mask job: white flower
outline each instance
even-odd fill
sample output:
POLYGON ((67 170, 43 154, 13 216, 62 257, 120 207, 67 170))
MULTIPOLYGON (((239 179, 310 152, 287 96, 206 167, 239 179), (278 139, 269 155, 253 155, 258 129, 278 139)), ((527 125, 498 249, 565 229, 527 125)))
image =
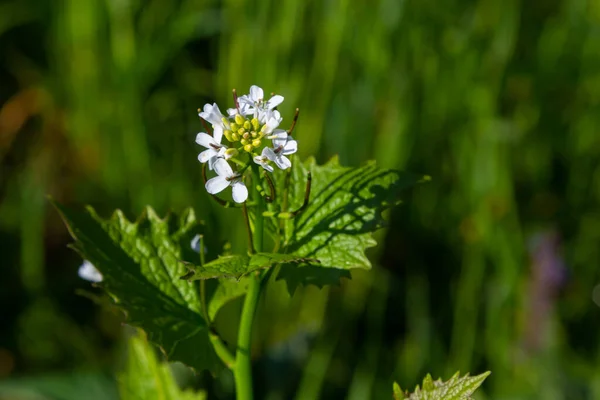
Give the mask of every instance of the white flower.
POLYGON ((209 161, 209 167, 212 171, 214 163, 218 158, 226 156, 227 147, 221 144, 221 142, 223 135, 223 130, 221 126, 214 126, 213 137, 203 132, 197 134, 196 139, 196 143, 208 149, 198 154, 198 160, 202 163, 209 161))
POLYGON ((261 166, 266 170, 270 172, 274 172, 274 168, 268 164, 268 161, 271 161, 273 156, 273 151, 271 148, 265 147, 265 149, 264 147, 260 156, 255 156, 253 159, 255 163, 261 166))
POLYGON ((212 124, 213 128, 219 126, 225 128, 223 121, 224 116, 221 113, 217 104, 213 102, 213 105, 205 104, 202 112, 199 112, 199 116, 204 119, 208 122, 212 124))
POLYGON ((96 283, 102 282, 103 278, 102 274, 94 267, 94 265, 87 260, 84 261, 79 268, 78 273, 79 277, 83 279, 91 282, 96 283))
POLYGON ((219 193, 229 186, 232 186, 232 194, 233 200, 237 203, 244 203, 248 197, 248 190, 242 181, 242 177, 234 172, 226 160, 222 158, 217 158, 213 165, 213 167, 217 175, 217 176, 209 180, 206 183, 205 187, 208 193, 213 194, 219 193))
POLYGON ((291 167, 291 161, 285 156, 296 153, 298 148, 296 139, 295 140, 284 131, 285 137, 281 132, 279 136, 273 138, 273 147, 267 156, 270 160, 274 162, 280 169, 286 169, 291 167))
POLYGON ((283 131, 276 129, 279 125, 282 119, 278 111, 274 110, 264 114, 263 117, 263 121, 259 122, 264 124, 261 129, 262 134, 268 137, 276 131, 283 131))
POLYGON ((281 169, 286 169, 291 167, 291 161, 285 156, 297 152, 297 142, 283 130, 276 130, 278 131, 272 136, 274 148, 264 147, 260 156, 255 156, 253 160, 257 164, 261 165, 266 170, 273 173, 273 167, 268 164, 269 160, 273 162, 281 169))
POLYGON ((275 95, 265 102, 263 89, 255 85, 250 87, 250 93, 239 97, 238 101, 240 112, 244 115, 248 115, 252 114, 260 120, 262 115, 272 110, 284 101, 284 97, 280 95, 275 95))

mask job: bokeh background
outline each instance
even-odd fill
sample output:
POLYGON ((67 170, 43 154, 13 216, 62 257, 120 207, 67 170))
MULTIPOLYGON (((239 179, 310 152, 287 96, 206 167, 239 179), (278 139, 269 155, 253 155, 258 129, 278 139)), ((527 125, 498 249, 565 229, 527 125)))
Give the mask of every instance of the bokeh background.
MULTIPOLYGON (((354 166, 373 158, 382 166, 431 175, 432 181, 407 193, 404 204, 390 215, 390 228, 377 235, 382 245, 372 251, 373 271, 356 273, 340 287, 326 289, 306 288, 289 300, 283 284, 272 285, 261 304, 255 335, 255 374, 257 399, 390 398, 393 379, 411 389, 426 372, 447 378, 454 372, 492 372, 478 399, 600 399, 600 270, 600 2, 596 0, 452 0, 441 3, 431 0, 225 0, 1 0, 0 13, 0 386, 19 385, 52 399, 115 398, 113 374, 122 358, 123 334, 119 315, 104 306, 101 294, 77 277, 78 255, 66 248, 68 233, 47 200, 47 194, 73 207, 91 203, 105 216, 119 207, 132 219, 149 203, 162 214, 192 206, 202 218, 219 227, 219 240, 238 241, 237 216, 219 209, 204 195, 194 138, 203 129, 195 110, 207 102, 229 103, 232 87, 244 94, 252 83, 286 97, 280 109, 287 125, 296 107, 302 109, 297 131, 301 158, 314 154, 320 162, 338 153, 343 164, 354 166)), ((231 376, 195 376, 176 365, 177 376, 184 385, 205 388, 213 398, 232 399, 231 376)), ((222 311, 220 328, 234 336, 238 301, 222 311)))

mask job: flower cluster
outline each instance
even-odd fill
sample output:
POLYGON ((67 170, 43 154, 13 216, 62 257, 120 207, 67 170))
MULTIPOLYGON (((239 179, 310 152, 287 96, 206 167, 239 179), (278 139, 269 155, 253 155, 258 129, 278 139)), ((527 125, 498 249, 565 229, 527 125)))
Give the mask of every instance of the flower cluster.
POLYGON ((276 107, 282 103, 284 99, 281 95, 274 95, 265 102, 263 88, 252 85, 249 94, 238 97, 234 94, 235 108, 227 109, 227 118, 222 114, 217 104, 206 104, 203 109, 199 111, 199 116, 212 125, 212 136, 205 132, 197 133, 196 142, 207 149, 198 154, 198 160, 202 163, 207 163, 210 170, 214 171, 218 175, 207 181, 205 185, 207 191, 211 194, 216 194, 231 186, 233 200, 238 203, 244 203, 248 197, 248 191, 243 181, 244 172, 252 161, 270 172, 274 171, 272 164, 281 169, 291 168, 291 161, 287 156, 297 151, 297 143, 290 134, 293 127, 288 131, 277 128, 283 119, 276 107), (247 155, 247 163, 237 157, 247 155), (234 171, 232 164, 243 167, 234 171), (224 137, 228 142, 228 146, 222 143, 224 137))

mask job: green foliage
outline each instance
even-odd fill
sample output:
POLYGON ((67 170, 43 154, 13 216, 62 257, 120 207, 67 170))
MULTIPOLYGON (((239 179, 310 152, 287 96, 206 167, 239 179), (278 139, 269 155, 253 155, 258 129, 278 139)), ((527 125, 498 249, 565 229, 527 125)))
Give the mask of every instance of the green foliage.
POLYGON ((209 319, 213 320, 216 316, 218 312, 224 305, 233 300, 244 295, 248 289, 248 277, 243 277, 238 280, 232 280, 227 278, 219 279, 219 283, 214 292, 208 304, 208 311, 209 319))
POLYGON ((142 336, 134 336, 129 339, 128 348, 128 356, 125 369, 117 377, 120 396, 120 400, 202 400, 206 398, 205 394, 201 392, 185 391, 180 390, 172 375, 171 371, 168 364, 159 362, 153 350, 148 342, 142 336))
POLYGON ((405 399, 412 400, 469 400, 474 392, 490 374, 489 371, 479 375, 471 377, 467 374, 461 378, 459 371, 451 378, 445 382, 440 379, 434 381, 429 373, 425 378, 421 387, 417 386, 412 394, 404 393, 398 384, 394 381, 393 390, 394 400, 401 400, 405 399))
MULTIPOLYGON (((428 178, 398 171, 378 168, 374 161, 355 168, 340 166, 337 156, 322 166, 317 165, 313 157, 303 163, 296 161, 291 170, 291 183, 288 193, 280 197, 279 204, 282 208, 287 201, 290 211, 300 208, 304 202, 307 177, 310 171, 312 178, 312 188, 308 205, 297 217, 285 222, 283 248, 284 252, 301 257, 317 258, 321 262, 316 269, 314 264, 297 266, 287 264, 282 269, 278 279, 285 279, 289 292, 293 293, 299 284, 312 284, 320 286, 337 283, 341 277, 350 277, 348 270, 355 268, 370 269, 371 264, 365 253, 366 249, 375 246, 376 242, 371 234, 386 225, 382 213, 389 208, 400 203, 399 192, 428 178)), ((285 172, 280 172, 278 178, 282 188, 286 179, 285 172)))
POLYGON ((101 373, 81 372, 71 372, 63 374, 49 374, 35 377, 6 379, 0 381, 0 399, 23 400, 78 400, 82 399, 91 400, 99 400, 114 399, 118 398, 116 385, 113 378, 101 373))
POLYGON ((207 263, 203 266, 190 266, 188 273, 180 278, 190 281, 218 278, 230 278, 237 279, 252 272, 262 269, 268 268, 274 265, 284 263, 310 262, 314 262, 319 260, 310 260, 292 255, 271 253, 261 253, 263 252, 250 255, 232 255, 224 256, 207 263))
POLYGON ((171 215, 161 220, 149 206, 136 223, 129 222, 120 211, 116 211, 110 219, 104 221, 89 207, 86 212, 74 211, 55 203, 76 242, 71 246, 103 274, 104 280, 99 285, 109 293, 116 304, 126 312, 130 324, 143 328, 148 334, 150 339, 161 347, 170 360, 182 362, 197 369, 217 370, 220 364, 209 341, 207 322, 202 318, 200 298, 197 286, 178 278, 187 271, 182 259, 183 248, 189 248, 191 234, 198 226, 194 212, 189 208, 179 216, 171 215))

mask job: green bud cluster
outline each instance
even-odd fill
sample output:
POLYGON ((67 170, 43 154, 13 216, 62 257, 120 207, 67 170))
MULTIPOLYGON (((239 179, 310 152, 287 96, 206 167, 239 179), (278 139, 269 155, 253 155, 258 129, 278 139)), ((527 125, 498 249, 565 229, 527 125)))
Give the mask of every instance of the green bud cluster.
POLYGON ((266 125, 261 125, 256 117, 250 119, 238 114, 236 114, 234 118, 234 122, 231 122, 225 118, 223 118, 224 125, 229 128, 224 131, 224 134, 228 141, 232 143, 240 142, 244 151, 250 153, 262 145, 262 139, 265 135, 266 125))

